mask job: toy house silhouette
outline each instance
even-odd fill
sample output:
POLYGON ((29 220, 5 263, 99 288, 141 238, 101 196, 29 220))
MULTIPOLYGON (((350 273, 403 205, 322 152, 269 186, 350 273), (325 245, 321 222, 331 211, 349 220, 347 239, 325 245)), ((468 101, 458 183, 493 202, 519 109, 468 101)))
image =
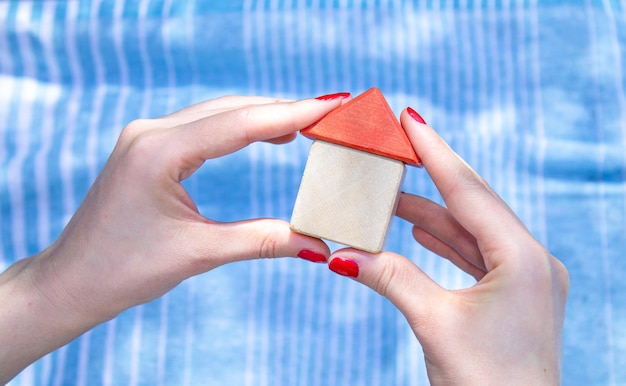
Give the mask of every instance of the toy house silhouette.
POLYGON ((297 232, 329 240, 373 253, 381 252, 391 219, 396 209, 405 172, 405 164, 418 165, 419 161, 408 138, 379 89, 372 88, 336 109, 315 124, 301 131, 304 136, 314 139, 305 168, 291 219, 291 229, 297 232))

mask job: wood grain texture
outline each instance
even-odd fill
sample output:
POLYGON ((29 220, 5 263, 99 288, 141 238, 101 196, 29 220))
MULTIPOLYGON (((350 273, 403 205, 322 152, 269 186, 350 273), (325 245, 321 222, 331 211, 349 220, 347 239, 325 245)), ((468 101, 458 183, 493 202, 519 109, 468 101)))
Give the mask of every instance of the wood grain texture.
POLYGON ((391 219, 395 212, 405 171, 405 165, 400 161, 319 140, 313 142, 291 218, 291 227, 294 231, 336 242, 373 253, 381 252, 391 219))
POLYGON ((372 88, 333 111, 313 125, 301 131, 303 135, 313 139, 318 139, 399 160, 408 164, 415 165, 419 164, 419 160, 406 134, 379 89, 372 88))

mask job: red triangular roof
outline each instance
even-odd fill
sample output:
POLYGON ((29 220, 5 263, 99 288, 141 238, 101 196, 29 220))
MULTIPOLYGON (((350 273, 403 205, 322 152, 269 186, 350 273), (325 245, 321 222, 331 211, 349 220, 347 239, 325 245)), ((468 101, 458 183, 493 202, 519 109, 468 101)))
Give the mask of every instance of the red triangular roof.
POLYGON ((371 88, 328 114, 318 122, 307 128, 303 129, 301 133, 309 138, 321 140, 337 144, 399 160, 408 164, 417 165, 419 160, 406 134, 379 89, 371 88))

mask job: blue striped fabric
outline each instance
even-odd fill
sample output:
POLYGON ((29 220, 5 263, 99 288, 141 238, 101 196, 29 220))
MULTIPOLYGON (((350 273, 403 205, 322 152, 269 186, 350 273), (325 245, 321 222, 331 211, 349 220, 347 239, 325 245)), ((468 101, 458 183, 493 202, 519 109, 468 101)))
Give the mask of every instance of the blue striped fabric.
MULTIPOLYGON (((356 93, 379 86, 396 112, 411 104, 504 198, 539 239, 569 267, 572 283, 565 324, 563 378, 565 385, 626 385, 626 97, 623 75, 626 44, 626 4, 622 1, 451 0, 407 1, 374 0, 98 1, 1 1, 0 15, 0 269, 49 245, 59 234, 102 167, 123 125, 138 117, 156 117, 198 101, 227 94, 263 95, 300 98, 340 91, 356 93)), ((421 350, 401 315, 387 301, 356 283, 328 272, 326 268, 293 259, 236 263, 188 280, 158 300, 130 310, 35 363, 10 384, 21 385, 426 385, 427 381, 421 350)), ((289 218, 310 142, 303 138, 283 147, 259 143, 225 158, 209 162, 185 183, 203 214, 221 221, 266 216, 289 218)), ((385 248, 407 255, 441 284, 451 289, 470 286, 470 278, 413 243, 408 224, 396 220, 385 248)), ((440 200, 424 171, 410 168, 404 190, 440 200)))

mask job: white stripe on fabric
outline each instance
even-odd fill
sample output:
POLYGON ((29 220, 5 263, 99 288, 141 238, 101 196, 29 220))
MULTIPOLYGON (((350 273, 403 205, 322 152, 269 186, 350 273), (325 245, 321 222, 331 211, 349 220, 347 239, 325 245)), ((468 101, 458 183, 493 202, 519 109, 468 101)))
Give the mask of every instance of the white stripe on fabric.
POLYGON ((536 145, 537 174, 539 178, 536 178, 537 188, 536 202, 532 203, 537 207, 537 233, 539 241, 546 246, 548 242, 546 220, 544 167, 546 150, 546 142, 543 111, 543 100, 541 84, 540 47, 539 24, 538 7, 537 0, 531 0, 531 15, 530 19, 531 25, 531 44, 532 67, 531 83, 534 91, 534 113, 536 121, 536 134, 538 141, 536 145))
MULTIPOLYGON (((0 96, 2 103, 0 103, 0 117, 4 117, 0 126, 0 165, 3 169, 7 169, 7 173, 0 173, 0 183, 4 185, 8 185, 8 167, 5 163, 9 163, 7 155, 8 151, 7 147, 8 137, 10 130, 8 119, 10 108, 10 103, 14 98, 14 92, 16 88, 14 84, 15 80, 11 77, 1 75, 2 74, 12 74, 14 65, 10 55, 3 55, 0 59, 0 83, 1 81, 5 88, 4 94, 0 96)), ((8 256, 8 251, 5 252, 5 246, 0 247, 0 272, 4 272, 11 262, 8 260, 13 258, 8 256)), ((0 2, 0 15, 8 15, 9 9, 9 4, 0 2)), ((6 39, 7 33, 0 33, 0 47, 8 47, 8 39, 6 39)), ((5 214, 3 210, 0 214, 0 221, 4 221, 3 217, 5 214)), ((7 25, 9 20, 7 19, 3 25, 7 25)), ((6 223, 12 223, 10 220, 6 223)))
MULTIPOLYGON (((607 219, 607 204, 605 183, 602 179, 606 155, 606 144, 604 138, 604 127, 605 121, 601 106, 594 108, 597 138, 598 162, 597 198, 599 210, 598 217, 598 222, 600 242, 600 249, 599 253, 602 268, 604 304, 603 304, 606 339, 606 351, 608 371, 608 385, 616 385, 615 368, 614 334, 612 300, 612 291, 611 268, 609 255, 607 219)), ((592 57, 590 64, 594 87, 592 91, 595 95, 596 100, 600 99, 600 92, 598 88, 601 83, 598 66, 596 58, 600 55, 599 51, 597 26, 595 21, 594 8, 589 0, 585 0, 585 11, 590 37, 590 53, 592 57)))
MULTIPOLYGON (((129 67, 125 57, 123 45, 125 37, 124 34, 124 19, 123 14, 124 0, 117 0, 114 5, 113 13, 112 32, 112 39, 114 43, 115 53, 117 59, 117 63, 119 67, 119 74, 120 78, 118 87, 119 91, 118 102, 115 108, 115 116, 114 123, 115 127, 122 127, 127 123, 124 112, 128 102, 130 85, 129 84, 129 67)), ((111 134, 113 143, 117 142, 118 134, 114 129, 111 134)))
POLYGON ((89 357, 91 346, 92 331, 90 330, 81 336, 78 341, 79 345, 79 355, 76 368, 76 385, 83 386, 88 384, 89 366, 89 357))
MULTIPOLYGON (((497 149, 493 149, 490 142, 494 132, 494 126, 491 119, 487 120, 480 119, 483 113, 490 105, 487 100, 487 96, 492 94, 487 85, 487 75, 486 71, 487 65, 488 45, 486 41, 484 30, 487 23, 483 17, 482 2, 474 3, 474 9, 471 15, 468 19, 474 27, 474 35, 465 40, 475 42, 472 56, 468 57, 468 61, 475 60, 476 64, 477 73, 478 97, 474 102, 475 118, 473 124, 476 132, 485 134, 482 136, 475 136, 479 139, 475 144, 476 148, 472 149, 472 153, 475 154, 475 158, 480 160, 478 164, 483 175, 488 181, 493 182, 494 178, 493 168, 490 159, 490 153, 499 151, 497 149)), ((497 74, 498 69, 497 60, 489 70, 491 74, 497 74)), ((454 271, 460 273, 459 269, 454 271)))
POLYGON ((251 8, 251 0, 243 0, 242 9, 242 28, 243 40, 242 44, 245 54, 246 68, 246 72, 248 79, 248 89, 247 91, 249 95, 255 95, 257 91, 255 80, 254 71, 256 63, 255 58, 252 51, 254 46, 253 39, 254 33, 253 26, 255 21, 253 11, 251 8))
POLYGON ((68 346, 64 346, 57 350, 56 360, 55 365, 54 377, 52 380, 52 385, 59 386, 63 385, 64 378, 64 373, 63 369, 65 369, 66 364, 67 360, 67 356, 68 346))
POLYGON ((104 351, 102 383, 105 386, 114 386, 113 375, 114 371, 113 368, 115 345, 116 340, 115 339, 116 334, 115 333, 117 325, 117 319, 115 318, 107 323, 106 328, 106 335, 104 343, 104 351))
MULTIPOLYGON (((281 58, 279 56, 281 51, 280 48, 282 46, 280 41, 281 33, 274 33, 268 36, 269 40, 268 41, 270 57, 269 62, 272 70, 269 74, 274 83, 270 85, 272 90, 284 90, 285 88, 282 75, 282 67, 281 58)), ((265 18, 268 22, 268 25, 274 27, 273 31, 278 32, 276 28, 280 25, 281 19, 280 10, 277 4, 279 0, 267 0, 268 4, 264 10, 268 12, 265 13, 265 18)))
MULTIPOLYGON (((349 84, 354 84, 358 90, 364 90, 367 86, 363 84, 366 79, 351 79, 351 70, 348 64, 352 62, 351 57, 353 50, 356 52, 365 51, 361 53, 362 57, 371 57, 377 59, 369 61, 370 74, 369 78, 383 90, 387 90, 386 74, 387 70, 379 70, 379 64, 386 55, 383 45, 384 34, 386 33, 383 22, 387 19, 383 6, 377 9, 375 4, 377 0, 367 0, 365 9, 357 14, 362 16, 353 22, 356 34, 365 38, 364 45, 352 45, 353 49, 346 49, 342 50, 342 61, 345 65, 343 72, 349 84), (379 21, 377 15, 380 14, 381 18, 379 21), (377 28, 370 28, 374 26, 377 28)), ((350 9, 344 2, 346 19, 350 17, 348 13, 350 9)), ((351 47, 347 44, 342 47, 351 47)))
POLYGON ((504 190, 503 177, 504 161, 503 136, 503 115, 506 111, 502 103, 500 92, 500 84, 502 77, 502 70, 499 60, 490 61, 489 58, 497 58, 502 51, 508 51, 510 47, 505 50, 498 51, 499 36, 496 31, 496 18, 493 0, 486 3, 486 8, 476 5, 476 13, 480 14, 481 26, 480 30, 484 43, 484 53, 481 57, 483 61, 479 62, 479 75, 484 78, 486 95, 481 95, 479 109, 484 110, 489 108, 488 112, 491 119, 483 119, 484 112, 477 123, 482 126, 486 120, 491 126, 489 136, 482 146, 482 150, 484 161, 487 167, 487 174, 496 192, 503 196, 506 201, 508 192, 504 190))
MULTIPOLYGON (((616 39, 614 46, 617 60, 616 65, 618 69, 616 72, 616 81, 619 93, 620 117, 622 140, 622 147, 626 149, 626 118, 622 115, 626 113, 626 91, 624 90, 622 74, 621 70, 622 68, 621 46, 618 33, 614 32, 616 39)), ((626 185, 626 151, 623 153, 622 176, 622 181, 623 185, 626 185)), ((626 186, 623 186, 625 203, 624 206, 625 210, 623 214, 625 220, 626 218, 626 186)), ((626 7, 626 1, 622 0, 620 3, 622 12, 626 7)), ((613 12, 609 12, 613 26, 615 23, 615 19, 613 16, 613 12)), ((612 26, 612 29, 616 31, 618 29, 612 26)), ((623 13, 619 15, 623 15, 623 13)))
POLYGON ((41 39, 43 48, 42 52, 49 78, 48 83, 45 88, 43 99, 44 109, 43 113, 41 141, 42 145, 35 157, 36 188, 38 199, 38 237, 40 250, 46 247, 51 243, 50 214, 50 200, 48 191, 49 181, 46 168, 54 140, 54 123, 52 117, 54 117, 54 108, 59 101, 62 92, 59 83, 59 69, 53 51, 53 26, 52 15, 54 15, 55 3, 51 2, 43 2, 42 19, 39 24, 40 28, 39 39, 41 39))
MULTIPOLYGON (((174 64, 174 59, 171 47, 171 41, 175 32, 172 24, 166 24, 170 17, 172 10, 174 0, 164 0, 161 15, 161 24, 164 25, 162 34, 163 44, 163 51, 166 68, 167 78, 167 86, 168 90, 166 104, 166 112, 171 113, 175 109, 176 101, 176 97, 178 89, 174 64)), ((186 13, 183 17, 187 18, 193 16, 186 13)), ((190 37, 194 35, 187 34, 186 36, 190 37)))
POLYGON ((88 169, 88 176, 90 184, 94 182, 98 173, 98 141, 99 137, 98 128, 105 107, 104 102, 104 98, 107 86, 104 77, 104 66, 101 52, 100 41, 102 38, 100 34, 104 27, 98 17, 98 13, 102 4, 102 0, 97 0, 91 2, 89 29, 90 52, 94 64, 95 82, 94 86, 95 92, 93 107, 88 124, 88 133, 86 147, 86 157, 85 161, 88 169))
POLYGON ((313 14, 307 13, 305 0, 297 0, 297 6, 293 22, 296 26, 297 32, 294 36, 293 45, 300 48, 299 54, 300 52, 298 67, 299 69, 294 76, 293 82, 298 86, 297 90, 299 95, 310 97, 312 94, 312 82, 308 81, 303 81, 295 77, 296 74, 303 74, 307 79, 311 79, 311 70, 309 56, 311 54, 311 50, 301 50, 301 47, 306 47, 308 42, 311 41, 310 33, 312 29, 312 24, 313 14))
POLYGON ((72 172, 76 163, 72 147, 75 140, 76 132, 76 125, 78 118, 78 108, 83 95, 82 85, 81 83, 83 76, 75 42, 72 38, 75 34, 75 27, 78 3, 76 2, 68 2, 66 11, 65 26, 64 43, 66 50, 68 65, 72 82, 75 86, 71 88, 71 91, 66 102, 66 107, 67 113, 65 123, 65 131, 61 145, 60 163, 61 167, 61 175, 63 198, 63 211, 64 215, 63 224, 66 224, 76 208, 74 181, 72 172))
POLYGON ((193 344, 195 340, 194 325, 194 321, 196 317, 195 310, 196 280, 198 280, 194 277, 187 280, 187 286, 188 290, 186 298, 187 310, 186 318, 184 328, 184 358, 183 381, 182 385, 185 386, 192 385, 193 368, 192 364, 193 358, 193 344))
MULTIPOLYGON (((319 86, 324 84, 324 75, 321 70, 323 67, 321 63, 322 53, 322 48, 320 44, 312 44, 311 58, 313 73, 314 84, 316 85, 315 89, 315 93, 321 94, 325 93, 325 90, 321 90, 319 86)), ((319 0, 311 6, 309 12, 314 16, 309 18, 312 22, 311 29, 311 34, 310 36, 313 42, 317 42, 321 41, 324 30, 324 21, 326 18, 321 17, 323 13, 319 6, 319 0)))
POLYGON ((150 0, 140 0, 137 24, 138 44, 140 58, 144 76, 144 84, 140 117, 143 118, 151 117, 151 109, 153 102, 153 70, 150 57, 150 51, 148 48, 148 38, 147 30, 150 26, 146 24, 148 18, 147 14, 148 8, 150 4, 150 0))
POLYGON ((140 306, 135 307, 131 337, 131 356, 129 365, 130 374, 129 385, 133 386, 138 384, 140 376, 140 357, 142 338, 142 322, 144 306, 140 304, 140 306))
POLYGON ((166 359, 168 338, 168 324, 169 320, 168 315, 168 310, 170 295, 167 293, 160 298, 160 309, 159 316, 161 321, 159 328, 157 347, 157 360, 156 371, 157 385, 165 385, 165 374, 167 367, 166 359))
MULTIPOLYGON (((527 14, 523 5, 521 2, 516 2, 517 6, 514 11, 514 15, 515 24, 518 28, 516 46, 520 47, 518 51, 519 58, 517 64, 519 80, 517 89, 519 94, 520 121, 525 122, 533 122, 534 118, 531 113, 530 102, 528 74, 529 70, 526 65, 528 59, 527 56, 526 37, 527 33, 526 24, 527 14)), ((518 168, 521 175, 521 183, 522 199, 520 215, 528 227, 532 229, 532 223, 533 215, 532 206, 530 169, 530 162, 533 152, 529 134, 530 127, 523 126, 519 129, 524 129, 521 137, 523 154, 521 164, 518 168)))
POLYGON ((255 35, 255 40, 258 46, 258 60, 257 64, 259 68, 260 84, 258 92, 264 95, 274 88, 270 83, 270 66, 273 64, 269 55, 270 50, 265 45, 268 39, 265 33, 266 29, 265 24, 266 19, 268 16, 264 11, 264 6, 262 2, 261 5, 257 5, 257 8, 253 9, 254 21, 255 26, 257 27, 255 35))
MULTIPOLYGON (((502 105, 506 107, 511 106, 515 106, 511 110, 510 124, 514 134, 510 135, 508 140, 512 142, 508 149, 505 148, 507 140, 503 138, 501 142, 501 152, 503 153, 508 150, 509 154, 508 168, 503 166, 502 171, 505 175, 499 188, 503 191, 508 188, 509 193, 508 198, 508 202, 517 214, 519 211, 518 192, 519 188, 516 176, 517 171, 516 168, 518 148, 521 141, 520 137, 516 132, 516 127, 518 114, 515 104, 515 90, 517 90, 515 76, 515 66, 513 56, 514 44, 511 33, 512 24, 515 24, 515 20, 511 14, 511 4, 507 2, 502 7, 502 11, 501 19, 505 20, 503 35, 499 45, 507 47, 504 63, 503 75, 505 88, 502 97, 502 105)), ((495 24, 498 20, 497 15, 493 14, 493 21, 495 24)), ((497 55, 497 46, 493 54, 497 55)))
MULTIPOLYGON (((606 0, 603 0, 603 7, 606 13, 608 21, 608 28, 612 37, 611 48, 615 62, 613 74, 615 77, 615 84, 618 104, 619 106, 620 118, 619 120, 621 136, 621 147, 626 150, 626 93, 624 89, 624 81, 622 73, 622 62, 621 47, 614 12, 610 2, 606 0)), ((622 181, 626 181, 626 152, 624 152, 622 162, 622 181)), ((626 211, 624 214, 624 219, 626 219, 626 211)))
POLYGON ((31 115, 27 110, 31 105, 30 96, 36 95, 37 84, 28 77, 35 71, 32 65, 32 59, 28 60, 24 59, 32 55, 30 46, 28 28, 32 4, 28 3, 18 7, 14 22, 14 29, 17 33, 18 42, 20 49, 16 54, 22 58, 23 67, 21 80, 13 82, 14 95, 9 112, 13 110, 18 130, 15 130, 15 143, 16 149, 13 157, 7 165, 7 182, 12 181, 8 185, 9 201, 14 211, 11 217, 12 239, 14 247, 14 259, 17 260, 26 257, 28 253, 26 237, 26 220, 24 183, 22 169, 29 152, 29 147, 31 140, 30 122, 31 115))

